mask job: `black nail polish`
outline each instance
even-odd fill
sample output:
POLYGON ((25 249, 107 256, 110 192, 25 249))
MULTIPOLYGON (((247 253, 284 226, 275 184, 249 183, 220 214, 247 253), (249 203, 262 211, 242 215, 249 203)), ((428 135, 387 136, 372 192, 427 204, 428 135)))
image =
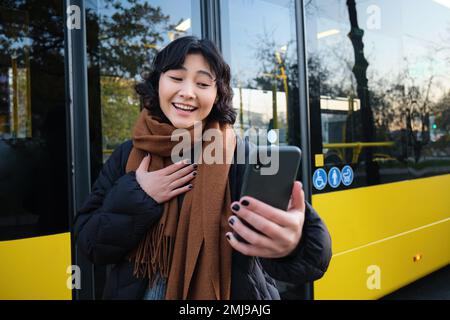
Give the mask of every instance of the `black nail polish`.
POLYGON ((242 205, 247 206, 249 205, 249 202, 246 200, 242 200, 241 203, 242 205))
POLYGON ((191 183, 189 186, 189 189, 192 189, 193 187, 191 183))
POLYGON ((196 169, 198 168, 198 165, 197 164, 193 164, 193 168, 196 169))
POLYGON ((226 234, 226 238, 229 240, 231 240, 231 238, 229 234, 226 234))
POLYGON ((231 218, 229 220, 230 225, 233 225, 235 221, 233 220, 235 219, 231 218))
POLYGON ((193 176, 196 176, 197 174, 197 172, 195 170, 193 173, 193 176))
POLYGON ((238 204, 234 204, 232 207, 233 210, 235 211, 239 211, 240 207, 238 204))

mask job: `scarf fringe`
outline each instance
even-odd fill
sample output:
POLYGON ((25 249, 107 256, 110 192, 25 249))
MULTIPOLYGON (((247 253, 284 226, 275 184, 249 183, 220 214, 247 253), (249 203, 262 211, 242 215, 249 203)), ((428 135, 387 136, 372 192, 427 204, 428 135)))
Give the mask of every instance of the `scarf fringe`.
POLYGON ((134 266, 133 275, 139 278, 143 278, 147 277, 149 280, 149 287, 152 288, 155 284, 158 277, 168 278, 170 269, 174 244, 174 238, 169 236, 164 235, 164 223, 158 223, 158 225, 145 235, 144 241, 141 241, 134 253, 130 258, 130 262, 134 260, 134 266))

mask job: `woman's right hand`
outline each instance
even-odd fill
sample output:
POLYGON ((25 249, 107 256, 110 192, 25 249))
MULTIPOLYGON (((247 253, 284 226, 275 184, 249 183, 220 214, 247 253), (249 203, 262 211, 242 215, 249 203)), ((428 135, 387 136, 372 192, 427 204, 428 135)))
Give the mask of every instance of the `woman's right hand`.
POLYGON ((182 193, 184 193, 192 189, 192 184, 183 186, 195 177, 198 172, 194 170, 197 168, 197 164, 190 165, 186 162, 184 160, 173 164, 157 171, 148 172, 148 168, 151 161, 151 156, 147 155, 141 162, 136 172, 136 179, 141 188, 158 203, 163 203, 182 193))

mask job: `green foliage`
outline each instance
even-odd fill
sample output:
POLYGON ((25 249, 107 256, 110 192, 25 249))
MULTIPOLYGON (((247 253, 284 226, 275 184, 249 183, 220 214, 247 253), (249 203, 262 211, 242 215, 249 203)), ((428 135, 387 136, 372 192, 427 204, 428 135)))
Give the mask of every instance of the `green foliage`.
POLYGON ((174 29, 175 25, 169 23, 170 16, 163 13, 160 7, 151 6, 148 2, 143 2, 134 0, 122 1, 105 0, 105 10, 100 11, 106 13, 93 17, 99 24, 99 39, 100 47, 99 64, 103 75, 133 78, 142 71, 142 68, 149 65, 157 51, 157 45, 164 41, 163 35, 169 31, 174 29))
POLYGON ((132 0, 123 1, 103 0, 104 8, 98 12, 94 12, 89 16, 94 24, 98 24, 99 51, 91 54, 92 61, 100 67, 101 104, 102 120, 103 149, 110 150, 132 137, 132 130, 139 113, 139 99, 134 90, 135 80, 140 73, 149 66, 159 47, 164 41, 164 34, 174 29, 175 25, 169 23, 170 16, 163 13, 161 8, 142 1, 132 0))
POLYGON ((134 90, 134 81, 113 77, 101 77, 102 97, 101 96, 102 105, 103 149, 113 149, 123 142, 131 138, 133 126, 139 114, 139 100, 134 90))

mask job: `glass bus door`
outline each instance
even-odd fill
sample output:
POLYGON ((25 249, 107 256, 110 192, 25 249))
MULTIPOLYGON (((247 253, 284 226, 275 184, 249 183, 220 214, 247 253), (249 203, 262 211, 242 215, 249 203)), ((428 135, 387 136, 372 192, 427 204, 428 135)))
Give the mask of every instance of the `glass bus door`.
POLYGON ((71 290, 66 287, 66 270, 70 265, 69 202, 68 157, 66 110, 63 4, 57 1, 29 1, 3 1, 0 5, 0 223, 0 259, 2 263, 0 271, 0 299, 71 299, 71 290))

